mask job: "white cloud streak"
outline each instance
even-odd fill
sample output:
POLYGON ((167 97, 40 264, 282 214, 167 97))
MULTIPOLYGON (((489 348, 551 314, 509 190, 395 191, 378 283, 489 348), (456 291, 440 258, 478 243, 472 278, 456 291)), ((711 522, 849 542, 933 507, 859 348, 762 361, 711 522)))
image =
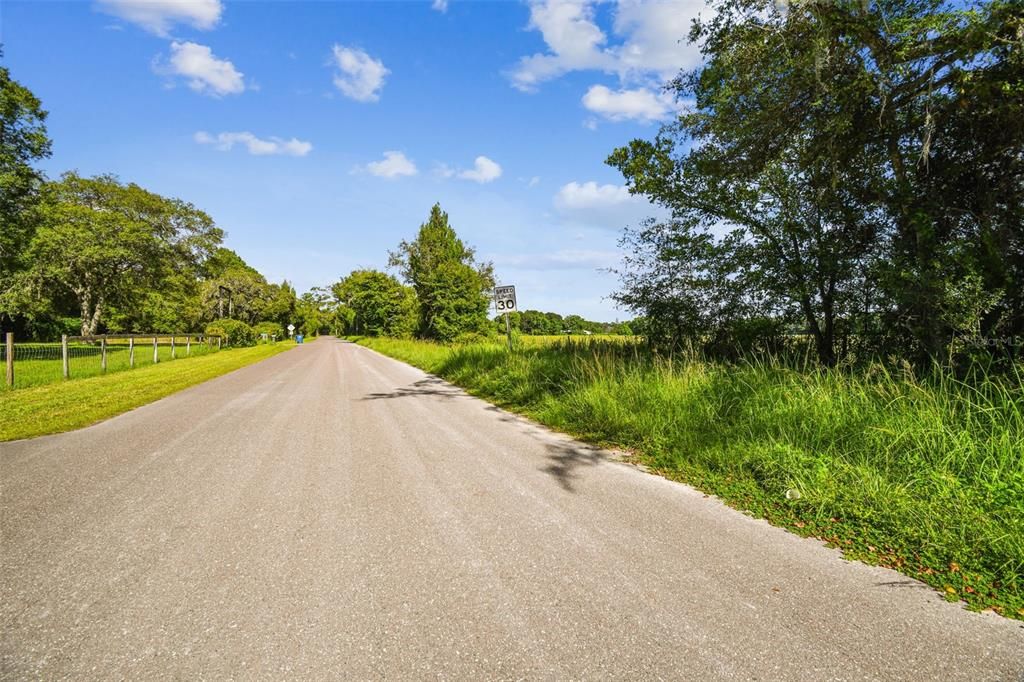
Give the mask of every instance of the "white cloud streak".
POLYGON ((165 37, 173 26, 180 23, 202 30, 210 30, 219 23, 223 10, 223 6, 220 0, 98 0, 95 5, 98 10, 139 26, 151 33, 165 37))
POLYGON ((496 266, 525 270, 594 270, 612 267, 621 261, 621 253, 614 251, 584 250, 561 250, 551 252, 523 254, 497 254, 491 259, 496 266))
POLYGON ((374 58, 361 49, 348 47, 336 44, 332 48, 334 65, 337 69, 333 79, 334 86, 347 97, 356 101, 367 103, 379 101, 381 91, 387 76, 390 72, 381 61, 374 58))
POLYGON ((229 151, 236 145, 245 145, 250 155, 281 155, 301 157, 305 156, 314 148, 310 142, 298 140, 294 137, 288 140, 276 137, 261 139, 249 131, 235 132, 222 132, 215 136, 201 130, 193 136, 194 142, 205 145, 211 145, 221 151, 229 151))

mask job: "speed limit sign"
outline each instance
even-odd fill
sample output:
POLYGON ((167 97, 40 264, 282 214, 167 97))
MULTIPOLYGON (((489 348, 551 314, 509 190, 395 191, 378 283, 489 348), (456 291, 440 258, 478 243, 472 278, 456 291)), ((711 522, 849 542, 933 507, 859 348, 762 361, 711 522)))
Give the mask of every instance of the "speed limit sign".
POLYGON ((500 313, 504 313, 511 312, 516 310, 516 295, 514 286, 501 286, 495 288, 494 293, 496 309, 500 313))

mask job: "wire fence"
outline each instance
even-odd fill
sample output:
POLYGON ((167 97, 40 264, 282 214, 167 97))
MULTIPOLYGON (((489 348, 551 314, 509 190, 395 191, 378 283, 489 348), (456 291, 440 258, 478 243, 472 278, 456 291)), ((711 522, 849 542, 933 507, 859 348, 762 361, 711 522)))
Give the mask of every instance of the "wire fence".
POLYGON ((5 380, 2 385, 4 389, 24 388, 70 379, 78 379, 143 367, 163 362, 209 354, 221 349, 222 339, 218 336, 187 334, 151 334, 145 335, 128 334, 85 337, 79 336, 66 336, 59 342, 16 342, 9 336, 0 343, 0 365, 5 368, 5 380))

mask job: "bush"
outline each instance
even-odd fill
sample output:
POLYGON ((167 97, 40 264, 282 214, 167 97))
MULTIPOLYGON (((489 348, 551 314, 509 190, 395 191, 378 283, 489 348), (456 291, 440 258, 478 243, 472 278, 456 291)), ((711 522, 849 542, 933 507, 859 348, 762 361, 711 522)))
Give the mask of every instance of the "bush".
POLYGON ((264 321, 257 324, 253 327, 257 340, 261 340, 261 335, 266 334, 269 341, 272 337, 276 337, 279 340, 286 337, 287 335, 281 325, 275 322, 264 321))
POLYGON ((257 335, 254 329, 242 321, 230 319, 223 319, 211 324, 207 326, 205 333, 209 336, 218 335, 224 337, 224 345, 233 347, 250 346, 255 345, 257 339, 257 335))

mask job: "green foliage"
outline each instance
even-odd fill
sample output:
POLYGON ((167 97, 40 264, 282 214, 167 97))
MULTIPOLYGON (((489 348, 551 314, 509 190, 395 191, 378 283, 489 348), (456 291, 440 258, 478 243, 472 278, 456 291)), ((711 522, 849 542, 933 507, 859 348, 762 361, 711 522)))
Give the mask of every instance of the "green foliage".
POLYGON ((630 188, 671 210, 671 220, 645 225, 628 233, 619 302, 645 315, 652 340, 667 346, 699 345, 729 336, 738 319, 769 317, 798 327, 812 339, 820 362, 831 366, 850 353, 845 340, 855 338, 861 355, 897 353, 926 365, 955 344, 967 290, 980 335, 1012 338, 1024 329, 1024 239, 1021 198, 1024 192, 1024 31, 1018 2, 998 1, 968 6, 935 0, 899 0, 883 3, 720 0, 710 18, 695 23, 691 36, 705 55, 703 66, 674 80, 669 87, 679 98, 696 104, 651 140, 634 140, 607 159, 624 174, 630 188))
POLYGON ((908 368, 896 373, 877 366, 856 375, 833 369, 798 371, 774 363, 719 365, 698 361, 660 359, 634 344, 579 341, 531 345, 511 354, 499 343, 459 346, 365 338, 359 342, 430 371, 499 404, 525 413, 546 425, 603 444, 623 448, 658 473, 687 482, 798 533, 819 537, 853 557, 892 567, 966 601, 973 608, 993 607, 1008 616, 1024 617, 1024 365, 1018 364, 1012 377, 990 376, 979 370, 965 382, 940 371, 921 379, 908 368))
MULTIPOLYGON (((534 310, 526 310, 521 312, 517 311, 509 314, 509 321, 511 329, 529 335, 558 335, 567 333, 580 334, 603 334, 632 335, 633 331, 628 323, 605 323, 586 320, 578 315, 570 315, 564 318, 559 314, 550 312, 546 313, 534 310)), ((505 333, 505 322, 504 315, 499 314, 493 319, 495 327, 500 333, 505 333)))
POLYGON ((27 299, 53 304, 60 295, 70 297, 76 305, 83 335, 95 334, 111 310, 119 310, 122 329, 135 327, 135 320, 159 317, 151 296, 158 287, 163 296, 157 303, 173 308, 163 312, 164 318, 185 318, 186 299, 195 283, 194 275, 206 254, 220 241, 222 234, 207 215, 181 200, 163 198, 132 184, 124 185, 112 176, 83 177, 69 172, 58 182, 49 183, 44 187, 39 226, 26 251, 27 268, 18 279, 27 299))
POLYGON ((26 88, 12 78, 8 69, 0 65, 0 305, 12 273, 20 267, 21 254, 34 232, 33 210, 38 199, 38 190, 43 180, 42 174, 32 165, 50 155, 51 143, 45 127, 47 112, 42 109, 41 102, 26 88))
POLYGON ((257 338, 257 340, 261 340, 261 335, 266 334, 269 340, 275 338, 280 340, 288 337, 284 329, 278 322, 266 321, 255 324, 253 327, 253 331, 257 338))
POLYGON ((348 312, 338 319, 340 333, 374 336, 410 337, 415 331, 418 323, 418 312, 415 292, 412 288, 404 286, 392 276, 375 270, 356 270, 331 287, 336 301, 348 312))
POLYGON ((419 311, 418 333, 421 337, 449 341, 466 332, 483 332, 488 325, 487 315, 494 283, 493 268, 490 263, 476 264, 474 251, 462 242, 448 222, 448 216, 435 204, 426 223, 422 225, 415 240, 401 243, 396 251, 390 254, 390 264, 399 268, 402 276, 415 289, 419 311))
POLYGON ((224 345, 234 347, 254 346, 258 339, 256 331, 249 325, 242 321, 231 319, 222 319, 210 324, 206 328, 205 333, 210 336, 221 336, 224 340, 224 345))

